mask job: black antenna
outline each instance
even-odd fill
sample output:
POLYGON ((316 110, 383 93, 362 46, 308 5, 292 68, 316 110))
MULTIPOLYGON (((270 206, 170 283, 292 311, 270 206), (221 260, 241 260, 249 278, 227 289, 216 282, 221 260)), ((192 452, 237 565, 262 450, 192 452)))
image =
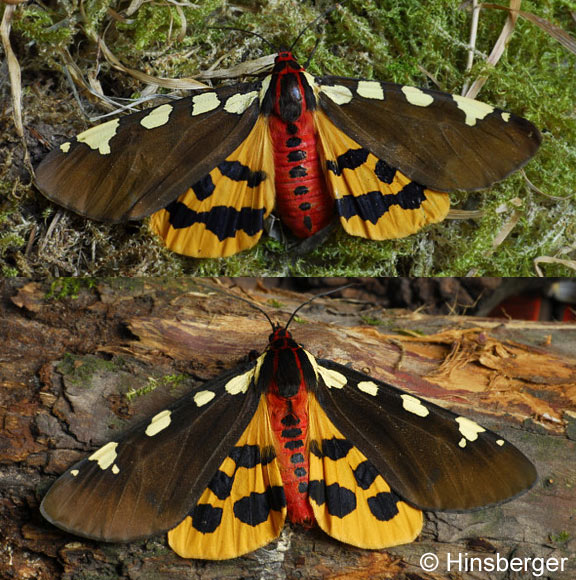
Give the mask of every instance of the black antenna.
POLYGON ((305 32, 312 27, 319 21, 327 17, 331 12, 335 10, 341 6, 341 4, 337 4, 330 8, 323 13, 304 27, 292 44, 289 49, 291 53, 298 42, 304 33, 305 32))
POLYGON ((231 294, 233 297, 248 304, 250 306, 256 310, 257 310, 263 314, 271 325, 273 331, 275 330, 277 325, 275 325, 265 310, 260 307, 256 304, 249 300, 243 297, 239 296, 235 294, 231 294))
MULTIPOLYGON (((279 328, 278 324, 274 323, 266 311, 250 300, 229 291, 215 287, 210 286, 199 281, 196 283, 212 291, 219 292, 230 297, 244 302, 254 309, 263 314, 270 324, 273 332, 279 328)), ((311 298, 300 305, 294 310, 284 328, 286 331, 298 312, 313 301, 319 298, 327 296, 350 287, 357 285, 357 283, 353 282, 316 295, 311 298)))
POLYGON ((295 317, 295 316, 301 309, 309 304, 318 298, 324 297, 328 295, 332 294, 350 287, 356 285, 356 283, 352 283, 318 294, 314 296, 302 304, 293 312, 285 326, 284 329, 287 330, 290 324, 295 317))

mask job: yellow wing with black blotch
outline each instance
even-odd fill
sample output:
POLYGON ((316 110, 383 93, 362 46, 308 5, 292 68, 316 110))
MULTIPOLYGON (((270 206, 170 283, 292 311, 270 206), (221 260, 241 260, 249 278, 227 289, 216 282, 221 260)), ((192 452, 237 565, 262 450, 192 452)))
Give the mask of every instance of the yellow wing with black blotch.
POLYGON ((431 190, 411 180, 402 173, 368 151, 335 126, 323 112, 316 111, 316 125, 319 137, 319 149, 324 163, 326 182, 336 202, 336 209, 343 227, 349 234, 376 240, 404 237, 416 232, 428 224, 439 222, 445 218, 450 206, 448 194, 431 190))
POLYGON ((366 456, 336 428, 326 415, 313 394, 309 397, 310 467, 309 497, 318 525, 329 535, 343 542, 363 548, 378 549, 411 542, 420 534, 423 521, 422 512, 404 502, 390 487, 366 456))
POLYGON ((178 253, 199 258, 225 257, 254 246, 262 235, 264 221, 274 206, 274 164, 271 140, 269 134, 267 117, 260 116, 249 135, 228 157, 205 176, 194 184, 182 195, 164 209, 153 214, 150 223, 152 230, 161 237, 168 248, 178 253))
POLYGON ((184 558, 221 559, 234 558, 255 550, 278 537, 283 527, 286 516, 286 500, 281 476, 272 440, 273 434, 270 425, 264 396, 262 396, 257 410, 248 426, 228 455, 195 506, 182 522, 168 533, 168 541, 173 550, 184 558))

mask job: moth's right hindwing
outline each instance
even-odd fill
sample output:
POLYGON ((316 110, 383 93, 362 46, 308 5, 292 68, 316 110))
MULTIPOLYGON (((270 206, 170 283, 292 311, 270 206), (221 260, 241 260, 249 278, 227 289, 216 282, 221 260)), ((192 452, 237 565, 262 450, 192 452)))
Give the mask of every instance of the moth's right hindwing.
POLYGON ((53 484, 41 504, 41 512, 52 524, 77 535, 98 540, 124 542, 155 535, 177 526, 194 506, 254 415, 259 403, 259 396, 253 387, 255 361, 224 375, 182 398, 170 408, 158 413, 149 421, 135 427, 120 441, 112 441, 72 467, 53 484))

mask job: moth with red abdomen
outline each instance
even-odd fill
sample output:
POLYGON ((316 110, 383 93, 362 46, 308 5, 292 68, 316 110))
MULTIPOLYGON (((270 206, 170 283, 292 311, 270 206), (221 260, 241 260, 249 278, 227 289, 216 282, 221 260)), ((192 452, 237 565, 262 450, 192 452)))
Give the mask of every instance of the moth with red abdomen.
POLYGON ((274 209, 285 226, 298 238, 309 238, 327 226, 337 216, 348 234, 376 240, 405 237, 445 218, 450 206, 447 191, 484 189, 522 167, 536 152, 542 139, 534 124, 520 117, 472 99, 431 90, 375 81, 335 77, 315 78, 304 70, 290 51, 279 51, 272 72, 260 81, 200 91, 192 96, 98 125, 55 148, 36 169, 36 185, 46 197, 80 214, 98 220, 116 222, 141 219, 151 214, 150 226, 172 251, 195 257, 225 257, 254 246, 263 234, 265 220, 274 209))
POLYGON ((334 361, 318 359, 297 343, 288 329, 289 322, 284 328, 274 324, 266 351, 255 360, 242 365, 203 385, 70 468, 54 483, 41 503, 41 514, 55 525, 79 536, 103 541, 127 542, 167 532, 169 544, 182 558, 231 559, 254 550, 278 538, 286 519, 305 526, 317 525, 328 534, 343 542, 367 549, 384 548, 413 541, 422 529, 424 511, 466 511, 507 501, 529 490, 538 478, 533 464, 512 444, 471 420, 334 361))

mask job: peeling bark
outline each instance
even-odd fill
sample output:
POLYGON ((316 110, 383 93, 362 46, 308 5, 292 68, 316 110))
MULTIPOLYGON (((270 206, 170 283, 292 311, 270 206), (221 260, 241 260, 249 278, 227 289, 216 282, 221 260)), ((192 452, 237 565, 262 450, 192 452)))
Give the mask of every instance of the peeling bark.
MULTIPOLYGON (((81 288, 75 298, 48 299, 49 284, 25 281, 0 284, 0 336, 3 345, 0 371, 0 578, 263 578, 448 578, 447 555, 487 558, 496 556, 567 558, 563 570, 547 574, 560 580, 576 578, 576 325, 506 322, 455 316, 429 316, 401 311, 384 311, 364 293, 361 299, 322 298, 302 311, 291 327, 295 337, 317 356, 352 364, 355 368, 473 418, 517 444, 537 465, 541 480, 531 492, 502 506, 466 514, 428 514, 422 537, 413 544, 380 551, 361 550, 338 543, 316 529, 307 530, 287 524, 280 540, 241 559, 219 562, 186 561, 172 553, 162 536, 128 545, 98 543, 74 537, 49 525, 38 513, 39 501, 53 480, 74 462, 142 418, 149 417, 189 390, 265 347, 270 328, 265 318, 243 303, 217 291, 215 284, 184 279, 167 280, 99 280, 95 287, 81 288), (428 551, 439 556, 440 564, 434 575, 423 571, 418 560, 428 551), (379 326, 362 324, 368 318, 379 326)), ((257 286, 241 294, 255 301, 275 319, 284 322, 307 295, 257 286)), ((462 578, 509 578, 512 574, 463 571, 462 578)))

